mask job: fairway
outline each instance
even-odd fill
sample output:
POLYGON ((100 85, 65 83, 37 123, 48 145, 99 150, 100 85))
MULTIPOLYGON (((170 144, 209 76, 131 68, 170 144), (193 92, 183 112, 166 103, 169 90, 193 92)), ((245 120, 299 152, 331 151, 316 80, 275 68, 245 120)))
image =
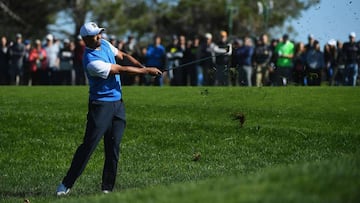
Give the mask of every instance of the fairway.
POLYGON ((132 202, 261 202, 360 202, 360 89, 345 87, 268 87, 260 88, 226 87, 123 87, 124 98, 127 116, 127 127, 122 141, 118 174, 114 194, 102 195, 100 188, 104 154, 102 141, 92 156, 83 174, 78 180, 67 197, 57 198, 55 192, 57 186, 67 171, 76 148, 82 141, 86 122, 88 87, 44 87, 0 87, 0 202, 21 202, 25 199, 35 202, 132 202), (242 113, 246 117, 243 126, 234 116, 242 113))

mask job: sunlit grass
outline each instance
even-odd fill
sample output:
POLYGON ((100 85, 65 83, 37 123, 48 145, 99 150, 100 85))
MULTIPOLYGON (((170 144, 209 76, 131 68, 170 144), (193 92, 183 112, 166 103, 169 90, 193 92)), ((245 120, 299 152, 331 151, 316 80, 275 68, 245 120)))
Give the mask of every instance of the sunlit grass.
POLYGON ((87 109, 87 87, 0 87, 0 197, 6 202, 18 202, 25 197, 35 202, 67 201, 138 202, 252 202, 263 201, 276 202, 280 200, 292 202, 356 202, 359 198, 359 175, 359 154, 360 134, 358 130, 360 114, 359 96, 360 92, 359 88, 307 87, 267 88, 209 87, 123 87, 127 116, 127 128, 122 142, 121 159, 114 193, 105 197, 100 192, 101 177, 103 162, 103 143, 98 146, 82 176, 78 179, 69 196, 61 199, 55 198, 55 189, 67 171, 76 148, 82 141, 85 126, 87 109), (233 119, 232 114, 242 112, 246 117, 244 126, 240 127, 239 121, 233 119), (194 161, 194 154, 200 154, 200 158, 194 161), (347 189, 341 189, 345 184, 347 189))

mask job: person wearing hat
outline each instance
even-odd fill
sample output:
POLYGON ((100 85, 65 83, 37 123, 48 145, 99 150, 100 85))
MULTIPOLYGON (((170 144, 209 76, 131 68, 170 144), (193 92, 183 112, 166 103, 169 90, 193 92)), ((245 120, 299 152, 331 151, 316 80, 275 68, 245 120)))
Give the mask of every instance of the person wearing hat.
POLYGON ((314 45, 315 37, 313 34, 309 34, 307 40, 308 38, 308 42, 305 46, 305 49, 308 50, 312 49, 314 45))
POLYGON ((331 39, 325 44, 324 49, 324 55, 326 70, 327 75, 327 79, 329 83, 329 85, 334 85, 335 83, 335 77, 337 70, 336 60, 337 56, 337 43, 335 39, 331 39))
MULTIPOLYGON (((228 48, 222 48, 220 47, 214 42, 213 37, 211 33, 205 33, 204 38, 205 36, 205 42, 200 46, 199 55, 200 60, 202 58, 212 57, 211 59, 209 60, 202 61, 200 64, 203 69, 202 71, 203 73, 203 81, 205 86, 212 86, 217 85, 218 82, 216 77, 217 72, 216 63, 217 57, 213 57, 212 56, 214 56, 218 54, 224 54, 230 51, 228 48)), ((220 77, 224 75, 219 75, 220 77)))
POLYGON ((156 76, 163 74, 159 69, 151 67, 145 67, 135 59, 129 55, 119 50, 101 37, 105 28, 99 28, 97 24, 93 22, 88 22, 81 27, 80 32, 86 46, 83 59, 83 64, 84 70, 89 81, 89 98, 87 120, 86 128, 83 143, 77 148, 70 167, 66 175, 57 188, 56 193, 59 196, 68 194, 77 179, 82 173, 92 153, 101 139, 104 138, 105 160, 102 177, 101 190, 105 193, 111 192, 114 187, 119 157, 120 144, 126 124, 125 117, 125 110, 121 85, 120 73, 125 72, 137 74, 148 74, 156 76), (135 66, 121 66, 116 63, 116 56, 121 59, 128 58, 135 66))
POLYGON ((60 84, 60 57, 59 59, 60 48, 59 44, 55 42, 54 36, 51 34, 47 34, 46 37, 46 43, 44 47, 45 50, 47 55, 47 68, 42 74, 41 79, 41 83, 44 85, 56 85, 60 84))
POLYGON ((349 86, 356 86, 357 79, 358 73, 358 66, 360 55, 360 48, 359 44, 356 43, 356 36, 355 32, 351 32, 349 35, 349 41, 343 44, 343 51, 346 59, 345 64, 345 84, 349 86))

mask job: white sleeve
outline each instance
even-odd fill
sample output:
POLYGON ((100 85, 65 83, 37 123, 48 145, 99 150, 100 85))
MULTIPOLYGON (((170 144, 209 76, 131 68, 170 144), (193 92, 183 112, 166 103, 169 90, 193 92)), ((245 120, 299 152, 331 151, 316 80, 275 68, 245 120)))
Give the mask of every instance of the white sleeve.
POLYGON ((107 63, 103 61, 99 60, 95 60, 95 61, 90 62, 87 66, 88 73, 92 76, 96 77, 100 77, 104 79, 106 79, 108 76, 110 72, 111 67, 111 63, 107 63))
POLYGON ((116 56, 118 53, 118 49, 111 44, 111 43, 106 40, 104 40, 109 46, 111 50, 114 54, 116 56))
POLYGON ((221 48, 217 45, 214 44, 213 49, 213 51, 217 54, 223 54, 227 53, 227 50, 223 48, 221 48))

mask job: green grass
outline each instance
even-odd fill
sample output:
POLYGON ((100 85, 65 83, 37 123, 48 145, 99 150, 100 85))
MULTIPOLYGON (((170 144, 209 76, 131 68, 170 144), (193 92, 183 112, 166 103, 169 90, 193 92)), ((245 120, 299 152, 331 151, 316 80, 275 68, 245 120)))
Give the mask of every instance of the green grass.
POLYGON ((103 162, 103 142, 98 146, 82 176, 78 179, 69 196, 62 198, 55 197, 55 189, 67 171, 76 148, 82 141, 85 126, 87 109, 87 87, 0 87, 0 202, 20 202, 25 198, 33 202, 208 202, 360 202, 360 133, 359 129, 360 117, 360 89, 343 87, 292 87, 280 88, 198 87, 123 87, 127 116, 127 127, 122 143, 121 156, 115 192, 105 196, 101 194, 100 187, 103 162), (245 114, 246 120, 242 129, 238 120, 233 120, 231 115, 240 111, 245 114), (193 153, 201 153, 201 158, 197 161, 193 161, 193 153))

